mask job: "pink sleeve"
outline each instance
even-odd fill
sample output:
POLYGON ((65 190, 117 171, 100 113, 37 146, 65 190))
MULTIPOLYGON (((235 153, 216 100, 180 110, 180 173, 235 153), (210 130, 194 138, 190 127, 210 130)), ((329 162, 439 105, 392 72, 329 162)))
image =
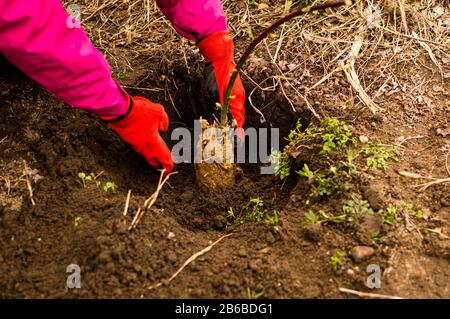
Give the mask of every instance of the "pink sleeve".
POLYGON ((157 0, 158 5, 167 18, 170 20, 177 32, 188 39, 198 41, 211 34, 217 32, 227 30, 227 24, 222 5, 220 0, 157 0))
POLYGON ((8 60, 41 85, 70 105, 104 116, 118 116, 124 114, 126 109, 126 94, 114 80, 111 76, 109 64, 104 57, 93 45, 81 27, 74 27, 72 22, 59 0, 0 0, 0 51, 8 60))

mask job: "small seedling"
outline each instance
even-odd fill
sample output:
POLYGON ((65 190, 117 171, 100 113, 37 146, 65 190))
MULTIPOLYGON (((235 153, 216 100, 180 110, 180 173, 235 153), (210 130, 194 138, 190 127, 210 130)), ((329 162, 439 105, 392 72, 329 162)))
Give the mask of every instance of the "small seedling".
POLYGON ((191 293, 193 289, 191 287, 187 286, 186 286, 184 290, 184 293, 185 297, 189 297, 189 296, 191 293))
POLYGON ((227 213, 227 218, 232 220, 236 220, 237 218, 237 217, 232 207, 231 206, 227 213))
POLYGON ((279 226, 280 221, 279 216, 279 212, 276 210, 274 210, 273 213, 273 215, 271 215, 267 213, 266 216, 266 222, 269 226, 273 226, 274 227, 279 226))
POLYGON ((351 131, 352 127, 344 122, 334 118, 327 117, 323 120, 322 125, 323 132, 321 132, 322 136, 323 146, 321 154, 329 154, 332 150, 337 149, 342 149, 346 148, 350 144, 356 146, 357 142, 351 131))
POLYGON ((320 218, 313 212, 315 211, 309 210, 305 215, 306 221, 305 219, 305 224, 309 225, 312 224, 320 224, 321 222, 320 218))
POLYGON ((74 219, 74 223, 75 227, 78 227, 80 225, 82 218, 79 216, 78 216, 74 219))
POLYGON ((346 254, 343 252, 339 251, 338 253, 330 258, 330 265, 333 271, 336 272, 342 267, 343 261, 343 256, 344 258, 346 254))
POLYGON ((357 172, 357 168, 355 164, 354 165, 354 160, 358 157, 358 153, 352 150, 348 150, 347 153, 347 160, 345 161, 341 161, 341 165, 349 175, 350 176, 355 176, 357 172))
POLYGON ((386 160, 391 159, 397 161, 399 160, 397 155, 398 147, 394 147, 391 151, 386 150, 385 147, 379 144, 375 144, 370 142, 360 151, 367 157, 366 162, 367 165, 370 169, 375 170, 382 169, 384 172, 387 168, 386 160))
POLYGON ((320 213, 322 217, 322 222, 325 223, 332 223, 339 224, 343 223, 347 221, 348 216, 344 214, 341 214, 336 216, 329 214, 325 213, 324 211, 320 211, 320 213))
POLYGON ((96 175, 93 173, 87 174, 83 172, 79 172, 81 173, 78 173, 78 177, 82 180, 83 186, 86 187, 86 184, 89 182, 95 181, 96 179, 96 175))
POLYGON ((318 174, 319 170, 313 171, 312 172, 307 164, 304 164, 303 168, 299 170, 296 172, 299 176, 303 177, 308 178, 308 181, 311 182, 317 179, 318 176, 321 176, 318 174))
POLYGON ((353 199, 348 201, 343 205, 341 214, 335 215, 330 214, 323 211, 319 211, 320 217, 311 210, 305 214, 306 219, 305 223, 308 224, 332 223, 336 224, 347 223, 352 223, 358 221, 362 215, 366 214, 370 215, 374 214, 374 213, 368 202, 354 197, 353 199))
POLYGON ((302 129, 301 119, 298 119, 296 125, 296 127, 292 130, 290 132, 287 138, 286 139, 291 142, 298 142, 304 140, 306 136, 311 136, 312 138, 312 134, 308 134, 310 131, 307 130, 307 132, 303 133, 301 129, 302 129))
POLYGON ((251 222, 256 222, 261 221, 263 217, 265 212, 264 209, 264 201, 259 198, 251 198, 249 202, 244 208, 245 213, 246 211, 245 218, 245 219, 251 222))
POLYGON ((357 142, 351 131, 352 127, 344 122, 335 118, 327 117, 323 119, 320 127, 313 127, 309 128, 304 131, 301 131, 302 126, 299 119, 296 125, 295 129, 291 130, 287 138, 291 146, 299 145, 307 143, 314 143, 321 144, 322 146, 321 154, 326 155, 330 153, 331 151, 344 149, 351 145, 356 146, 357 142))
POLYGON ((376 231, 371 234, 371 239, 375 241, 379 241, 381 239, 381 235, 380 231, 376 231))
POLYGON ((290 175, 290 159, 288 154, 284 152, 277 151, 273 151, 271 155, 270 154, 270 159, 271 163, 275 164, 275 176, 279 176, 282 181, 284 179, 290 175))
POLYGON ((413 203, 407 203, 405 207, 405 211, 408 215, 418 219, 422 219, 424 218, 424 214, 423 210, 419 209, 416 209, 413 203))
POLYGON ((368 201, 359 199, 354 197, 353 199, 346 202, 343 207, 343 213, 347 216, 347 221, 352 222, 352 221, 356 221, 360 216, 365 214, 372 215, 374 214, 374 212, 370 205, 368 201))
POLYGON ((250 299, 258 299, 264 296, 265 292, 265 290, 264 289, 258 292, 248 287, 246 290, 247 298, 250 299))
POLYGON ((113 182, 108 182, 103 186, 103 190, 106 192, 111 191, 111 192, 115 192, 118 188, 118 186, 113 182))
POLYGON ((389 206, 387 209, 381 212, 382 218, 384 224, 392 225, 396 223, 399 218, 399 216, 397 212, 397 208, 396 208, 393 206, 389 206))
POLYGON ((348 183, 353 177, 346 171, 346 168, 331 166, 326 174, 321 173, 319 170, 312 171, 307 164, 304 164, 303 168, 296 172, 299 176, 307 178, 309 183, 311 186, 310 196, 314 197, 318 197, 329 196, 335 193, 344 193, 348 191, 350 187, 348 183))
POLYGON ((231 207, 228 213, 228 218, 229 222, 226 224, 229 226, 236 226, 248 223, 253 223, 261 221, 267 214, 267 210, 264 209, 264 203, 262 199, 258 198, 251 198, 249 202, 242 209, 238 217, 231 207))

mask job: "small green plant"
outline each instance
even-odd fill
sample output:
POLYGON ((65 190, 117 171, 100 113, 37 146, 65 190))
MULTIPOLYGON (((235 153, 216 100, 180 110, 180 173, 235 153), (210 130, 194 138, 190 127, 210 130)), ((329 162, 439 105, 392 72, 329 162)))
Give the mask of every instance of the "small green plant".
POLYGON ((288 154, 284 152, 274 150, 270 156, 270 159, 271 163, 275 164, 275 176, 279 176, 281 180, 282 180, 289 176, 290 174, 290 158, 288 154))
POLYGON ((307 164, 304 164, 303 168, 299 170, 296 172, 299 176, 307 178, 309 182, 311 182, 317 179, 317 177, 319 170, 313 171, 312 172, 307 164))
POLYGON ((290 133, 287 138, 288 141, 295 146, 295 144, 302 144, 310 142, 318 143, 322 145, 322 149, 320 153, 326 155, 336 149, 344 149, 350 145, 357 146, 357 141, 351 131, 352 127, 344 122, 335 118, 327 117, 323 119, 320 127, 313 127, 309 128, 304 131, 301 130, 302 126, 299 119, 295 128, 290 133))
POLYGON ((349 223, 357 222, 364 213, 370 215, 374 214, 373 210, 368 202, 364 200, 359 199, 354 196, 352 200, 347 201, 342 207, 342 211, 339 215, 335 215, 327 213, 323 211, 319 211, 320 217, 311 210, 308 211, 305 215, 306 220, 305 221, 306 224, 332 223, 336 224, 349 223))
POLYGON ((307 178, 311 188, 310 192, 310 196, 314 197, 318 197, 329 196, 335 193, 345 193, 350 187, 348 183, 353 177, 346 171, 346 168, 331 166, 326 174, 321 173, 320 170, 312 171, 307 164, 304 164, 303 168, 296 172, 299 176, 307 178))
POLYGON ((81 173, 78 173, 78 177, 82 180, 83 186, 86 187, 86 185, 88 182, 92 182, 96 180, 96 175, 93 173, 88 174, 83 172, 79 172, 81 173))
POLYGON ((350 177, 352 177, 356 175, 357 173, 357 168, 355 164, 354 165, 354 160, 358 157, 358 153, 352 150, 348 150, 347 153, 347 160, 345 161, 341 161, 341 164, 342 168, 345 168, 345 170, 350 177))
POLYGON ((82 218, 80 216, 76 216, 78 217, 75 217, 74 222, 75 227, 78 227, 80 225, 82 218))
POLYGON ((343 261, 343 256, 344 258, 346 254, 344 252, 340 251, 338 251, 336 255, 333 255, 330 259, 330 265, 333 271, 336 272, 342 267, 343 261))
MULTIPOLYGON (((286 14, 290 12, 288 11, 290 11, 293 4, 294 0, 285 0, 284 9, 284 13, 286 14)), ((310 0, 305 0, 308 1, 312 1, 310 0)))
POLYGON ((372 234, 371 232, 371 239, 375 241, 379 241, 381 238, 381 234, 379 230, 376 231, 375 230, 372 234))
POLYGON ((266 215, 266 223, 270 226, 274 226, 272 227, 279 226, 280 222, 279 216, 279 212, 276 210, 274 210, 272 215, 271 216, 268 212, 266 215))
POLYGON ((309 210, 305 215, 305 224, 309 225, 312 224, 320 224, 321 222, 321 221, 318 215, 313 212, 315 211, 309 210))
MULTIPOLYGON (((275 175, 280 177, 281 181, 290 175, 291 165, 290 157, 298 157, 300 147, 310 144, 321 146, 320 154, 327 155, 332 151, 336 149, 345 149, 351 145, 355 146, 357 142, 351 131, 351 126, 335 118, 326 117, 322 122, 320 127, 310 127, 303 131, 300 119, 297 122, 295 128, 291 130, 286 139, 289 143, 282 152, 278 151, 273 151, 271 155, 271 162, 275 164, 275 175)), ((358 171, 354 162, 358 154, 351 150, 347 150, 347 161, 342 161, 338 167, 331 166, 327 172, 311 171, 306 163, 303 168, 295 172, 299 175, 307 178, 312 185, 311 194, 316 197, 323 196, 328 196, 337 191, 345 192, 348 188, 347 181, 338 181, 351 179, 358 171)))
MULTIPOLYGON (((347 214, 334 215, 323 212, 325 211, 320 211, 320 213, 322 217, 322 222, 325 223, 330 223, 341 224, 345 222, 349 222, 350 221, 349 218, 350 216, 345 215, 347 214)), ((351 220, 353 219, 352 217, 351 220)))
POLYGON ((262 199, 258 198, 251 198, 249 202, 242 209, 239 215, 236 215, 232 208, 229 209, 227 218, 229 220, 227 224, 229 226, 236 226, 248 223, 253 223, 261 221, 267 214, 267 210, 264 209, 264 203, 262 199))
POLYGON ((357 142, 351 131, 351 126, 335 118, 328 117, 323 120, 322 125, 323 131, 322 136, 323 146, 321 154, 326 154, 330 153, 333 149, 342 149, 346 148, 350 144, 356 146, 357 142))
POLYGON ((387 164, 386 161, 390 159, 397 161, 399 160, 397 155, 398 147, 394 147, 391 151, 386 150, 384 146, 370 142, 368 142, 361 151, 366 158, 366 163, 369 168, 373 170, 377 170, 382 169, 384 172, 387 168, 387 164))
POLYGON ((413 203, 407 203, 405 207, 405 211, 408 215, 418 219, 422 219, 424 218, 424 214, 423 210, 419 209, 416 209, 413 203))
POLYGON ((265 290, 264 289, 258 292, 248 287, 246 290, 246 294, 248 299, 258 299, 264 296, 265 292, 265 290))
POLYGON ((286 139, 291 142, 297 142, 299 141, 311 139, 313 136, 314 135, 308 133, 311 131, 307 129, 306 133, 302 132, 302 126, 301 121, 299 118, 296 123, 296 127, 290 131, 287 138, 286 139))
POLYGON ((384 224, 392 225, 396 223, 397 222, 399 218, 399 214, 397 212, 397 208, 393 206, 389 206, 386 210, 381 211, 381 213, 382 219, 384 224))
POLYGON ((190 287, 186 285, 184 289, 184 298, 188 298, 192 292, 193 289, 190 287))
POLYGON ((374 214, 374 212, 370 205, 368 201, 359 199, 354 196, 353 195, 353 199, 346 202, 343 206, 343 213, 348 216, 351 221, 355 220, 360 216, 365 214, 372 215, 374 214))
POLYGON ((108 182, 103 186, 103 190, 106 192, 111 191, 111 192, 115 192, 118 188, 118 186, 113 182, 108 182))
POLYGON ((247 220, 251 222, 256 222, 261 221, 265 213, 263 200, 259 198, 251 198, 248 204, 244 207, 246 221, 247 220))

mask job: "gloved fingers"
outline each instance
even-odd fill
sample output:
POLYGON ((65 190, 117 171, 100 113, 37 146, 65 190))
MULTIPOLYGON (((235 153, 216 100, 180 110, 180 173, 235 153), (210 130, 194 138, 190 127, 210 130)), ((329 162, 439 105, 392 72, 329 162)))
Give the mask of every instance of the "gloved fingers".
POLYGON ((147 161, 150 165, 156 169, 161 169, 162 167, 162 166, 156 158, 150 157, 152 158, 145 157, 147 161))
POLYGON ((158 158, 157 158, 159 162, 166 171, 166 174, 168 174, 172 172, 174 167, 174 164, 172 156, 170 151, 167 147, 165 144, 164 147, 167 150, 162 151, 158 154, 158 158))

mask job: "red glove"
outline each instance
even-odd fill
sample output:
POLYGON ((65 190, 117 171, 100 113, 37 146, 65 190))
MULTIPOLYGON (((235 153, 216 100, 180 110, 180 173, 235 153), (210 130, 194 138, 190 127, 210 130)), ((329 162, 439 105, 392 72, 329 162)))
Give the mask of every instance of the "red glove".
POLYGON ((121 138, 132 146, 134 150, 143 156, 149 164, 158 169, 164 168, 168 174, 173 170, 174 164, 171 153, 167 146, 160 136, 158 131, 167 131, 169 122, 167 114, 161 105, 153 103, 146 99, 141 97, 129 97, 129 106, 126 114, 117 118, 102 117, 108 124, 110 128, 117 132, 121 138))
MULTIPOLYGON (((234 58, 234 45, 232 39, 227 30, 209 35, 198 44, 201 53, 209 63, 211 63, 213 67, 207 75, 206 83, 211 93, 218 97, 218 102, 223 103, 224 95, 232 73, 235 67, 234 58)), ((242 127, 244 123, 245 113, 244 103, 245 101, 245 91, 239 75, 234 85, 231 96, 235 98, 229 101, 229 110, 235 120, 236 120, 238 127, 242 127)))

